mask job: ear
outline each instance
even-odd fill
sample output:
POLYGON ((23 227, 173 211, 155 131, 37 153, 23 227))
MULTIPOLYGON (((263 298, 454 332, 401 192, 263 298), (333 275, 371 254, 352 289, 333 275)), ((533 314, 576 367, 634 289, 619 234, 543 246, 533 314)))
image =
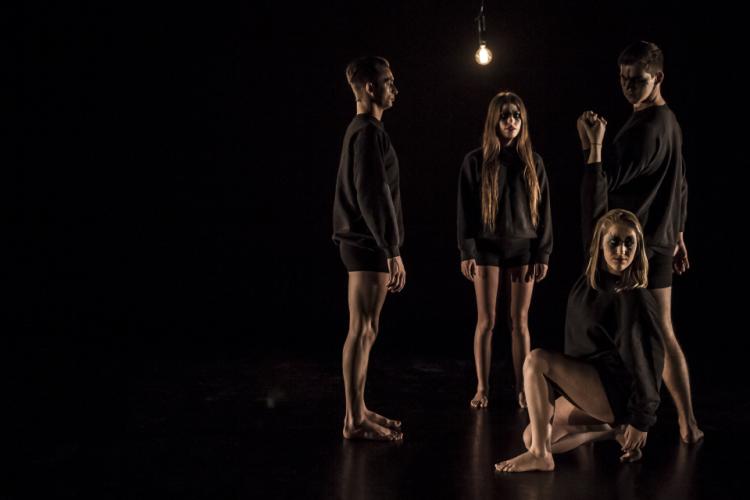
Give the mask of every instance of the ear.
POLYGON ((365 94, 371 97, 375 97, 375 86, 373 82, 367 82, 364 87, 364 90, 365 94))
POLYGON ((664 72, 662 71, 657 71, 655 75, 655 85, 658 85, 662 83, 664 79, 664 72))

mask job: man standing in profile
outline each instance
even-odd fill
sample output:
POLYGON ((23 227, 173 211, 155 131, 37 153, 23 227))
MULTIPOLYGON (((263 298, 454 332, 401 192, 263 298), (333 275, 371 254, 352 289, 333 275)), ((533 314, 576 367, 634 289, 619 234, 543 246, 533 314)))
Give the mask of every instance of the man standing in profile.
POLYGON ((380 314, 388 292, 400 292, 405 285, 406 273, 400 254, 404 233, 400 194, 398 158, 381 120, 384 111, 392 107, 398 93, 389 61, 381 57, 368 56, 355 59, 346 68, 346 77, 356 100, 356 115, 345 132, 337 178, 333 214, 333 239, 339 247, 340 256, 348 272, 349 329, 343 350, 342 363, 346 404, 343 436, 348 439, 396 441, 403 438, 400 421, 390 419, 369 410, 365 405, 364 396, 369 357, 372 346, 378 334, 380 314))

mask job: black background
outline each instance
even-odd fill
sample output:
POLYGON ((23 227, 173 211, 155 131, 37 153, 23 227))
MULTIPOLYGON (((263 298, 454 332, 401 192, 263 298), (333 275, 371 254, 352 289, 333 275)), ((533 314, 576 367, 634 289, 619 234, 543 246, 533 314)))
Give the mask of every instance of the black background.
MULTIPOLYGON (((125 412, 121 394, 130 369, 144 358, 261 358, 282 353, 336 359, 347 331, 346 274, 330 237, 333 195, 342 137, 356 109, 343 70, 354 56, 374 53, 389 58, 400 94, 383 119, 400 159, 406 242, 402 252, 407 271, 406 290, 386 302, 377 349, 380 355, 430 356, 470 359, 475 313, 472 286, 461 277, 455 239, 456 176, 464 154, 478 145, 488 102, 499 89, 512 89, 525 99, 534 148, 543 156, 551 184, 555 245, 548 277, 535 291, 530 314, 532 345, 561 348, 566 294, 580 271, 578 192, 581 162, 574 120, 585 108, 608 117, 610 140, 631 111, 618 88, 616 57, 629 42, 644 38, 660 45, 666 58, 663 94, 683 128, 690 193, 686 239, 693 269, 674 280, 674 322, 695 378, 732 373, 740 360, 742 263, 742 213, 733 207, 744 201, 740 157, 743 141, 729 124, 741 114, 741 61, 734 54, 731 10, 692 11, 683 2, 487 2, 488 41, 496 59, 486 68, 474 63, 476 2, 405 1, 368 4, 252 2, 230 6, 147 6, 73 3, 27 6, 15 22, 16 52, 9 81, 18 89, 19 121, 6 124, 20 168, 10 169, 8 261, 9 381, 29 403, 101 412, 104 399, 125 412)), ((508 336, 495 338, 497 356, 509 356, 508 336)))

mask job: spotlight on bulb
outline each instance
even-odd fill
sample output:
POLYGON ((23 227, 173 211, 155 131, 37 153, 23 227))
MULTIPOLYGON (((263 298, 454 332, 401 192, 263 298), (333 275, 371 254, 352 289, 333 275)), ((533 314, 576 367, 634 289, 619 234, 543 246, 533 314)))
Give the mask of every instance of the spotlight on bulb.
POLYGON ((481 44, 479 48, 475 54, 475 61, 481 65, 485 65, 489 64, 492 60, 493 56, 491 51, 487 48, 486 44, 481 44))

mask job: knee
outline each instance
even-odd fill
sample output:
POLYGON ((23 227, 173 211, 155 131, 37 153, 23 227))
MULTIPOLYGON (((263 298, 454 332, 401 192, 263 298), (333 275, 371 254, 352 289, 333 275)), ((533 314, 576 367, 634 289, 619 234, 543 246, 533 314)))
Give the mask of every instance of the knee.
POLYGON ((480 317, 477 322, 477 331, 479 335, 486 336, 492 335, 493 330, 495 326, 495 315, 490 315, 492 316, 480 317))
POLYGON ((549 357, 547 351, 538 348, 531 351, 526 357, 524 362, 523 369, 525 375, 530 374, 547 373, 549 357))
POLYGON ((356 340, 366 342, 370 342, 374 341, 378 334, 378 323, 370 320, 365 320, 363 321, 358 321, 351 324, 349 330, 349 336, 356 340))
POLYGON ((661 317, 659 320, 660 327, 661 326, 665 341, 670 342, 677 342, 671 318, 667 317, 661 317))
POLYGON ((510 319, 510 326, 511 332, 517 334, 521 334, 528 333, 528 311, 520 311, 518 312, 512 312, 510 319))

